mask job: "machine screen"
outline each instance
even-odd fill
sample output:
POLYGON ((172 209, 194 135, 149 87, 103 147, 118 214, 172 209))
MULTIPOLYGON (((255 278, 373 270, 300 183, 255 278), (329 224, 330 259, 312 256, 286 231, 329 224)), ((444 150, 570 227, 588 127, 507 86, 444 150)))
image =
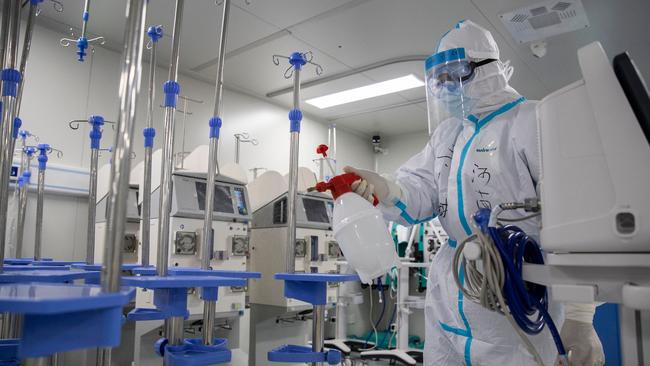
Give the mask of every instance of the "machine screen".
POLYGON ((308 221, 315 222, 326 223, 330 222, 328 213, 326 205, 324 201, 306 198, 303 198, 303 203, 308 221))
POLYGON ((247 215, 247 210, 244 191, 243 188, 233 188, 237 210, 240 215, 247 215))
MULTIPOLYGON (((214 192, 214 212, 229 213, 231 214, 234 213, 233 205, 229 187, 225 186, 215 185, 214 192)), ((205 210, 206 183, 197 181, 195 183, 197 194, 198 205, 200 210, 205 210)))

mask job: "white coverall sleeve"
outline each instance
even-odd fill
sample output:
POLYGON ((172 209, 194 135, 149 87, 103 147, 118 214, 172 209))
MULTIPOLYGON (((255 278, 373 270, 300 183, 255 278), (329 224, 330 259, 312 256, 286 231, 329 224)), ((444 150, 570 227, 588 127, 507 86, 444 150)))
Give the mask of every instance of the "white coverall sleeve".
MULTIPOLYGON (((401 196, 400 203, 390 207, 380 204, 379 207, 383 213, 386 220, 398 222, 403 225, 412 225, 415 221, 431 219, 437 215, 438 203, 438 187, 437 180, 435 176, 435 149, 438 134, 434 133, 432 137, 421 152, 412 157, 395 172, 395 181, 401 190, 401 196)), ((440 128, 435 131, 440 132, 440 128)))

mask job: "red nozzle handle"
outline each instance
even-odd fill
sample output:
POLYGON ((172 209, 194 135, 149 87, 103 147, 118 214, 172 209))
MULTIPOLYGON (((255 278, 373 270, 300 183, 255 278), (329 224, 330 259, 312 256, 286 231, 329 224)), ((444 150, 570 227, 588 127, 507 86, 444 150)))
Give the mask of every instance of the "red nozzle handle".
POLYGON ((327 152, 329 149, 329 147, 325 144, 321 144, 317 147, 316 151, 318 155, 319 154, 323 156, 323 157, 327 157, 327 152))
MULTIPOLYGON (((363 179, 356 174, 352 173, 346 173, 331 178, 329 182, 320 182, 314 187, 320 192, 324 192, 330 190, 334 198, 335 199, 344 194, 349 192, 353 192, 350 185, 356 181, 363 179)), ((374 193, 373 196, 373 205, 377 207, 379 201, 374 193)))

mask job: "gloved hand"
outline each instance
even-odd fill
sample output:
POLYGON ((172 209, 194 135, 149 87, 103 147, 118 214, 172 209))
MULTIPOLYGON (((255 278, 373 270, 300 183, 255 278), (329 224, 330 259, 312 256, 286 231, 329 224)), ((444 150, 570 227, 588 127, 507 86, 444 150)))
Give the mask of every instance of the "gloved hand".
POLYGON ((354 173, 363 179, 355 181, 351 186, 352 190, 373 204, 373 193, 379 201, 379 202, 387 206, 393 206, 396 200, 401 199, 402 195, 401 188, 396 184, 383 177, 375 172, 367 170, 359 169, 350 166, 346 166, 343 172, 350 173, 354 173))
MULTIPOLYGON (((561 338, 568 355, 569 362, 571 366, 600 366, 604 365, 604 354, 601 342, 591 322, 584 322, 571 319, 566 319, 560 333, 561 338)), ((558 356, 554 366, 565 366, 558 356)))

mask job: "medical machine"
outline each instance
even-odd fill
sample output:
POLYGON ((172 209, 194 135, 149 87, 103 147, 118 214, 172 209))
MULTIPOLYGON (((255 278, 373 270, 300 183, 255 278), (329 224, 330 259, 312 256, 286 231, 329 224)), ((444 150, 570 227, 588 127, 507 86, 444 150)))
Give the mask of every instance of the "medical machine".
MULTIPOLYGON (((139 185, 138 181, 139 173, 142 169, 141 164, 137 164, 131 172, 128 199, 128 204, 126 222, 126 229, 122 243, 122 251, 123 263, 137 263, 139 254, 139 236, 140 208, 138 204, 138 189, 139 185)), ((95 240, 94 263, 101 263, 104 254, 104 249, 105 233, 107 221, 106 216, 106 208, 109 197, 108 193, 110 181, 110 164, 107 164, 99 169, 97 176, 97 204, 95 227, 95 240)))
MULTIPOLYGON (((218 174, 214 188, 214 203, 212 256, 211 265, 212 269, 235 271, 246 271, 249 252, 249 223, 251 219, 247 189, 243 182, 218 174)), ((200 250, 202 238, 204 207, 207 188, 205 173, 185 170, 176 170, 172 176, 173 185, 170 227, 170 244, 169 263, 170 267, 200 267, 200 250)), ((226 313, 237 312, 245 308, 245 287, 232 287, 228 288, 220 288, 217 305, 216 313, 226 313)), ((157 252, 158 218, 157 210, 152 209, 150 263, 156 263, 157 252)), ((202 314, 203 310, 202 302, 197 293, 187 299, 190 314, 202 314)), ((158 208, 160 196, 159 184, 154 176, 154 181, 152 185, 152 208, 158 208)), ((185 158, 191 160, 199 155, 196 150, 185 158)), ((155 151, 153 155, 154 167, 160 155, 155 151)))
POLYGON ((650 228, 647 224, 650 220, 650 171, 647 167, 650 160, 650 100, 646 86, 628 55, 624 53, 614 57, 612 66, 600 43, 595 42, 578 50, 578 59, 583 78, 547 96, 538 104, 538 119, 540 131, 542 177, 540 181, 542 224, 540 244, 546 253, 545 265, 528 265, 524 267, 524 279, 546 285, 554 300, 565 302, 610 302, 624 305, 620 317, 623 365, 649 364, 648 351, 642 356, 649 343, 647 322, 642 321, 650 307, 650 228))
MULTIPOLYGON (((251 303, 284 307, 292 311, 307 308, 308 304, 298 300, 282 297, 284 283, 273 279, 273 275, 284 270, 286 263, 285 253, 287 242, 287 194, 285 189, 283 193, 274 197, 254 211, 251 233, 251 270, 261 272, 263 278, 251 284, 251 303)), ((332 201, 331 196, 316 192, 307 194, 299 189, 297 202, 297 230, 295 246, 295 264, 297 272, 312 273, 337 273, 337 263, 342 257, 338 244, 334 239, 331 227, 332 201)), ((264 187, 287 187, 286 179, 274 171, 267 171, 248 186, 252 195, 265 195, 264 187)), ((332 304, 336 303, 337 286, 331 285, 327 293, 327 302, 332 304)), ((260 200, 259 196, 252 200, 260 200)))

